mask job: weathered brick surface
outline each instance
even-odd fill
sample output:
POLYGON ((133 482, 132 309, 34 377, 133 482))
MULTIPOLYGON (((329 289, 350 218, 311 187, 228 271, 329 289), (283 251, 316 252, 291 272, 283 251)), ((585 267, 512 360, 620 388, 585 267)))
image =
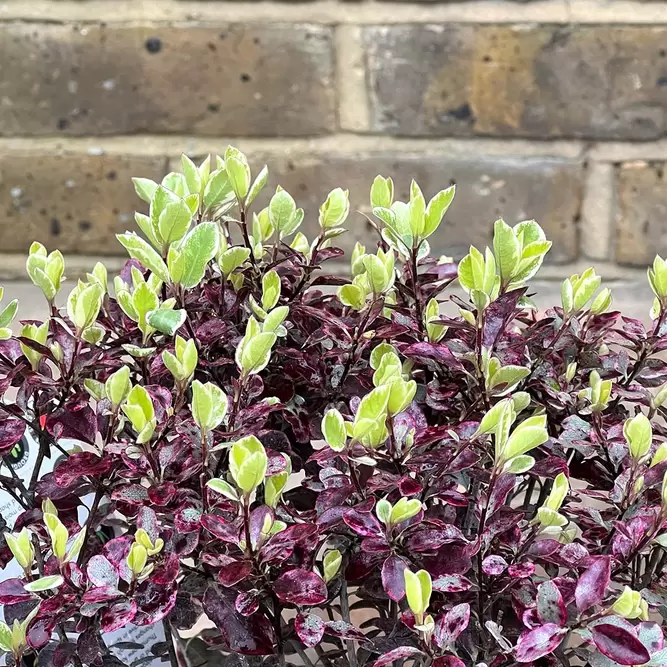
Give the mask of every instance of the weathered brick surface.
POLYGON ((372 129, 399 135, 469 135, 516 136, 542 138, 573 137, 608 139, 651 139, 665 134, 667 103, 667 26, 648 26, 451 25, 403 25, 366 27, 363 34, 370 86, 372 129))
POLYGON ((51 249, 57 247, 66 253, 119 254, 123 252, 114 235, 135 228, 133 211, 146 208, 134 192, 130 176, 137 175, 158 179, 166 172, 166 159, 158 158, 74 155, 70 156, 30 156, 0 155, 0 247, 3 252, 26 252, 32 240, 39 240, 51 249))
MULTIPOLYGON (((377 153, 371 155, 329 156, 322 155, 262 156, 270 166, 270 181, 263 204, 278 183, 293 195, 306 214, 303 230, 311 239, 317 232, 317 213, 329 190, 337 186, 349 188, 352 212, 346 226, 350 230, 336 241, 348 254, 356 241, 373 244, 377 236, 359 210, 369 212, 369 191, 373 178, 379 173, 394 178, 397 199, 408 200, 410 179, 415 178, 427 197, 456 182, 457 194, 439 231, 429 239, 434 253, 452 255, 459 258, 466 253, 470 244, 482 246, 491 242, 493 222, 501 216, 513 224, 523 219, 536 218, 555 245, 549 255, 550 262, 563 262, 575 259, 577 255, 577 234, 576 223, 581 205, 583 172, 580 164, 565 159, 472 157, 467 159, 387 153, 377 153)), ((253 163, 261 167, 260 156, 254 156, 253 163)))
POLYGON ((619 170, 618 179, 616 240, 615 259, 621 263, 642 266, 652 262, 656 253, 664 254, 667 250, 667 180, 664 163, 648 164, 644 162, 622 164, 619 170))
POLYGON ((332 29, 328 27, 299 24, 230 24, 213 27, 187 26, 183 27, 15 24, 0 25, 0 61, 3 73, 0 83, 0 135, 89 135, 175 132, 208 135, 285 136, 322 134, 335 128, 332 29))

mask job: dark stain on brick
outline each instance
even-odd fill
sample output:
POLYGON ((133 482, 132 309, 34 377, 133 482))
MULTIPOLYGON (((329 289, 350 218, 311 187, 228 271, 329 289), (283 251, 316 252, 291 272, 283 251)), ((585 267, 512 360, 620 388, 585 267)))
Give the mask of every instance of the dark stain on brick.
POLYGON ((207 105, 207 108, 209 112, 218 112, 220 108, 220 105, 216 103, 211 103, 207 105))
POLYGON ((657 79, 657 86, 663 87, 661 86, 667 86, 667 76, 661 76, 661 77, 657 79))
POLYGON ((107 179, 113 181, 117 179, 117 172, 114 170, 107 172, 107 179))
POLYGON ((53 236, 59 236, 62 230, 60 221, 56 218, 52 218, 50 222, 50 231, 53 236))
POLYGON ((240 80, 245 83, 251 81, 251 77, 250 75, 246 73, 242 73, 240 76, 240 80))
POLYGON ((458 120, 473 122, 475 120, 470 106, 467 102, 453 109, 452 109, 447 112, 447 115, 454 118, 458 120))
POLYGON ((70 123, 70 121, 66 118, 59 118, 57 122, 57 126, 59 130, 65 130, 69 127, 70 123))
POLYGON ((78 224, 80 230, 85 231, 87 231, 91 229, 92 225, 90 221, 86 220, 80 220, 78 224))
POLYGON ((566 28, 559 30, 554 30, 552 35, 548 42, 544 47, 545 51, 565 46, 569 40, 571 36, 571 31, 566 28))
POLYGON ((146 40, 145 45, 146 50, 151 54, 155 54, 160 52, 162 48, 162 43, 160 39, 156 37, 151 37, 146 40))

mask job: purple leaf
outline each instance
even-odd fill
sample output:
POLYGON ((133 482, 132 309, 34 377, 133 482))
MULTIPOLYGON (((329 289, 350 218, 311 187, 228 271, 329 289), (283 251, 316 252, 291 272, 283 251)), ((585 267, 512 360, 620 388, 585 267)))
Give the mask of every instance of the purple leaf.
POLYGON ((112 500, 134 505, 142 505, 148 498, 148 491, 144 486, 137 484, 127 484, 129 485, 122 486, 114 490, 111 496, 112 500))
POLYGON ((555 624, 561 626, 565 625, 567 618, 567 612, 560 590, 551 580, 547 580, 538 586, 537 597, 537 611, 540 621, 545 624, 555 624))
POLYGON ((82 597, 82 600, 87 603, 96 604, 116 599, 122 596, 122 594, 115 586, 100 586, 98 587, 92 588, 86 591, 82 597))
POLYGON ((90 444, 94 444, 97 431, 97 421, 95 413, 89 405, 78 403, 68 402, 64 407, 49 415, 46 420, 46 430, 52 435, 57 438, 69 438, 86 442, 90 444))
POLYGON ((628 630, 619 626, 605 623, 594 626, 591 630, 594 643, 601 653, 622 665, 642 665, 651 659, 648 651, 638 638, 628 630))
POLYGON ((548 623, 522 634, 519 638, 515 651, 515 655, 518 662, 525 663, 532 662, 554 651, 560 644, 567 631, 555 624, 548 623))
POLYGON ((472 587, 472 582, 463 576, 454 574, 455 575, 441 575, 434 579, 432 583, 433 590, 446 593, 462 592, 468 590, 472 587))
POLYGON ((425 342, 415 343, 401 350, 403 356, 414 361, 427 364, 432 361, 434 361, 441 365, 449 368, 453 370, 462 370, 463 366, 454 356, 447 346, 440 344, 425 342))
POLYGON ((174 526, 177 531, 184 533, 194 532, 199 530, 201 524, 202 512, 200 508, 190 505, 185 505, 178 510, 174 517, 174 526))
POLYGON ((420 649, 410 646, 402 646, 394 649, 382 655, 373 663, 373 667, 385 667, 392 664, 394 661, 410 657, 424 654, 420 649))
POLYGON ((498 555, 492 555, 485 558, 482 563, 482 572, 488 576, 500 576, 508 566, 507 561, 502 557, 498 555))
POLYGON ((266 505, 262 505, 252 510, 250 517, 250 538, 253 549, 257 549, 261 538, 263 528, 267 517, 272 522, 274 517, 272 509, 266 505))
POLYGON ((137 612, 137 603, 133 600, 123 600, 111 606, 103 612, 101 619, 101 628, 103 632, 113 632, 120 629, 129 623, 131 623, 135 617, 137 612))
POLYGON ((4 455, 10 451, 20 440, 25 433, 26 425, 24 422, 18 419, 8 418, 0 421, 0 455, 4 455))
POLYGON ((0 605, 10 605, 26 601, 34 598, 33 594, 25 591, 23 581, 17 578, 11 578, 0 582, 0 605))
POLYGON ((229 650, 246 655, 270 655, 274 653, 274 633, 269 618, 259 613, 246 617, 238 613, 235 608, 235 594, 221 590, 216 587, 210 587, 206 590, 203 600, 204 611, 220 632, 222 638, 229 650))
POLYGON ((320 617, 314 614, 298 614, 294 620, 295 631, 305 646, 312 647, 320 643, 325 631, 325 623, 320 617))
POLYGON ((52 619, 44 618, 40 618, 33 621, 28 628, 27 637, 28 644, 35 649, 39 649, 45 646, 50 641, 53 628, 55 624, 52 619))
POLYGON ((259 608, 259 599, 257 591, 242 591, 237 596, 235 600, 235 608, 237 612, 244 616, 249 616, 255 613, 259 608))
POLYGON ((217 538, 225 542, 236 544, 239 539, 239 528, 237 524, 227 522, 221 517, 211 514, 206 514, 201 516, 200 521, 203 527, 211 533, 217 538))
POLYGON ((282 574, 273 584, 273 590, 280 600, 284 602, 299 605, 316 605, 325 602, 327 598, 327 589, 324 580, 318 575, 311 570, 299 569, 293 569, 282 574))
POLYGON ((91 452, 81 452, 73 454, 68 458, 60 463, 54 472, 55 481, 58 485, 65 488, 69 487, 83 476, 95 476, 107 472, 111 466, 111 458, 108 456, 104 457, 100 457, 91 452))
POLYGON ((508 495, 514 490, 517 480, 517 476, 510 473, 504 473, 498 477, 493 488, 489 501, 488 516, 492 516, 496 511, 505 505, 508 495))
POLYGON ((534 564, 529 562, 524 562, 520 563, 511 565, 508 569, 508 574, 513 578, 527 578, 533 575, 536 569, 534 564))
POLYGON ((405 582, 404 573, 407 568, 406 563, 399 557, 392 555, 386 559, 382 567, 381 575, 383 587, 390 599, 399 602, 405 595, 405 582))
POLYGON ((419 552, 435 550, 439 549, 442 545, 457 541, 465 542, 466 540, 462 532, 455 525, 447 525, 440 529, 429 529, 419 530, 411 535, 407 542, 407 548, 409 552, 419 552))
POLYGON ((596 559, 583 573, 579 578, 575 592, 575 598, 577 609, 580 613, 586 610, 590 607, 601 602, 605 595, 610 582, 611 572, 611 560, 609 556, 603 556, 596 559))
POLYGON ((218 574, 218 581, 224 586, 228 588, 234 586, 249 576, 252 571, 252 562, 243 560, 236 560, 230 557, 222 556, 228 561, 221 569, 218 574))
POLYGON ((451 655, 436 658, 431 667, 466 667, 465 663, 458 657, 451 655))
POLYGON ((665 640, 661 626, 654 622, 643 622, 638 626, 639 632, 639 639, 647 648, 652 656, 655 653, 663 649, 665 640))
POLYGON ((362 641, 366 639, 365 635, 353 625, 341 620, 339 621, 329 621, 325 622, 325 633, 342 639, 354 639, 362 641))
POLYGON ((470 604, 464 603, 455 606, 445 614, 437 618, 434 633, 434 640, 438 646, 442 649, 452 646, 460 634, 467 628, 470 617, 470 604))
POLYGON ((117 588, 119 579, 116 569, 105 556, 99 554, 90 558, 86 567, 86 573, 91 583, 97 587, 108 586, 117 588))
POLYGON ((382 530, 380 524, 370 512, 360 512, 354 509, 348 509, 343 514, 343 520, 348 526, 358 534, 366 537, 373 536, 378 536, 382 534, 382 530))

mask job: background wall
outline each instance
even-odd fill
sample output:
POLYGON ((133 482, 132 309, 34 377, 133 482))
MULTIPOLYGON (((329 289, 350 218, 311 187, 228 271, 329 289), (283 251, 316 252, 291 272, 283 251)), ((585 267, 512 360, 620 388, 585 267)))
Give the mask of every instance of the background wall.
MULTIPOLYGON (((458 195, 433 245, 436 251, 460 257, 470 243, 485 245, 497 216, 513 223, 526 218, 537 218, 555 244, 549 256, 553 275, 564 275, 589 258, 613 277, 619 265, 644 266, 657 251, 667 252, 667 139, 667 3, 571 1, 426 3, 314 0, 310 2, 251 2, 0 0, 0 252, 0 276, 22 272, 23 255, 33 238, 71 255, 119 255, 115 234, 133 228, 133 210, 143 208, 129 180, 133 174, 157 179, 177 164, 181 152, 200 157, 233 143, 248 153, 254 166, 269 163, 272 188, 280 182, 311 215, 333 186, 349 187, 354 209, 367 210, 370 183, 377 172, 394 177, 399 196, 407 196, 410 178, 415 176, 428 196, 455 181, 458 195)), ((353 215, 343 246, 373 238, 363 216, 353 215)))

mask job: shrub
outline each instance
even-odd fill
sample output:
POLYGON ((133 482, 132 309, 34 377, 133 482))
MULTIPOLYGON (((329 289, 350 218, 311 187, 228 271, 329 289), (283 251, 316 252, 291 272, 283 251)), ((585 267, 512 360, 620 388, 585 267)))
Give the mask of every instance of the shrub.
POLYGON ((36 470, 29 482, 16 474, 8 459, 0 483, 24 508, 1 548, 4 564, 15 558, 25 576, 0 583, 6 625, 0 626, 0 644, 10 662, 39 653, 42 665, 122 665, 123 645, 111 653, 104 635, 127 625, 163 624, 167 639, 152 648, 170 664, 251 665, 470 667, 667 664, 661 617, 667 618, 664 566, 667 560, 667 453, 665 411, 667 364, 656 355, 667 348, 667 264, 658 257, 648 274, 655 299, 650 327, 610 310, 611 295, 592 268, 563 282, 562 304, 538 315, 527 287, 551 245, 536 222, 494 223, 493 250, 471 251, 460 263, 430 257, 428 243, 455 195, 450 187, 428 202, 413 181, 408 202, 394 201, 392 179, 377 177, 371 188, 372 224, 378 232, 377 248, 354 247, 350 282, 321 272, 326 262, 342 257, 335 245, 349 212, 348 192, 335 188, 320 208, 316 239, 298 231, 305 215, 289 194, 278 187, 267 207, 252 215, 249 208, 268 178, 265 167, 253 182, 245 155, 230 147, 225 156, 196 165, 184 156, 182 173, 170 173, 160 184, 136 178, 136 189, 151 211, 135 217, 143 236, 128 232, 117 237, 131 256, 108 293, 106 269, 100 264, 71 290, 64 310, 56 307, 64 270, 63 255, 32 244, 26 270, 47 299, 52 315, 44 322, 28 322, 12 337, 15 301, 0 314, 2 389, 1 452, 6 455, 29 428, 40 444, 36 470), (63 456, 52 473, 39 475, 46 458, 63 456), (182 639, 205 614, 212 627, 182 639))

